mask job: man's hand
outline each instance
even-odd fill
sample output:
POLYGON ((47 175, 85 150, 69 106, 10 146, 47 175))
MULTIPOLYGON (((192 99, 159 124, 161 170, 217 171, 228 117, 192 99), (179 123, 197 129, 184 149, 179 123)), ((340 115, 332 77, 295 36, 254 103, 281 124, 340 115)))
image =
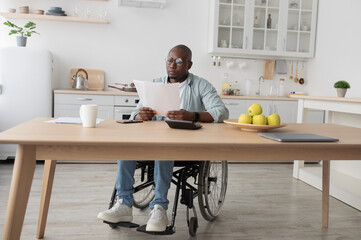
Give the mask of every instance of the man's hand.
POLYGON ((194 113, 192 112, 187 111, 183 109, 175 111, 168 111, 165 116, 172 120, 180 120, 193 121, 194 119, 194 113))
POLYGON ((148 120, 153 118, 156 114, 156 111, 155 111, 148 107, 141 107, 140 109, 139 107, 139 112, 136 116, 135 119, 138 120, 148 121, 148 120))

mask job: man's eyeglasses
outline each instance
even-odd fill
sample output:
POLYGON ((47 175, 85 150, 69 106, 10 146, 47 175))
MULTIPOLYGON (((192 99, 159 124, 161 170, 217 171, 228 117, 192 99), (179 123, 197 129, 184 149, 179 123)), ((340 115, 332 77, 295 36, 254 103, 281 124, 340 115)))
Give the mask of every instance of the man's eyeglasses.
POLYGON ((172 65, 173 61, 176 65, 177 66, 182 66, 185 62, 180 58, 172 59, 174 58, 168 57, 164 59, 166 60, 165 61, 167 65, 172 65))

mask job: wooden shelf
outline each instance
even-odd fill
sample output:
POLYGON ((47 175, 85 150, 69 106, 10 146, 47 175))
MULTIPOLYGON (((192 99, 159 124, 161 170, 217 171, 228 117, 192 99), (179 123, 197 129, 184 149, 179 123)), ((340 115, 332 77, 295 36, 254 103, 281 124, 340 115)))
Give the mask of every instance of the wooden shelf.
POLYGON ((55 21, 70 22, 90 23, 99 24, 109 24, 108 20, 104 19, 86 18, 75 17, 69 16, 56 16, 48 15, 28 14, 10 13, 4 12, 0 12, 0 16, 2 16, 7 19, 16 19, 37 20, 55 21))

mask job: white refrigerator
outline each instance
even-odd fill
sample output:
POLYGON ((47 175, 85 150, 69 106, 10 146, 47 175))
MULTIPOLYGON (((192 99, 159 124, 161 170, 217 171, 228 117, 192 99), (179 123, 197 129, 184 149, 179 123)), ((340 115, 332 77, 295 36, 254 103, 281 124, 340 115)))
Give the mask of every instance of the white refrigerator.
MULTIPOLYGON (((6 47, 0 49, 0 132, 1 132, 26 121, 39 117, 51 117, 53 104, 52 89, 53 84, 52 75, 52 56, 50 52, 44 49, 37 49, 25 47, 6 47)), ((17 145, 12 145, 0 144, 0 160, 5 160, 9 157, 15 156, 17 145)))

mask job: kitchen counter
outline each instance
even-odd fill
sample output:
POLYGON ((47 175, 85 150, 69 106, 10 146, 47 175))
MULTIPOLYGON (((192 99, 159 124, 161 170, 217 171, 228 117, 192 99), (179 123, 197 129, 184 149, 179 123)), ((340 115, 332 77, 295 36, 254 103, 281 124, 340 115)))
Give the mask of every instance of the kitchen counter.
POLYGON ((223 99, 236 99, 243 100, 241 99, 254 100, 280 100, 285 101, 283 100, 290 101, 297 101, 297 99, 293 99, 288 97, 282 97, 260 96, 241 96, 225 95, 221 95, 219 96, 223 99))
MULTIPOLYGON (((86 91, 80 90, 64 89, 60 89, 58 90, 54 90, 54 93, 59 94, 80 94, 101 95, 122 96, 137 96, 139 95, 135 92, 112 91, 86 91)), ((221 95, 219 96, 223 99, 237 99, 241 100, 245 99, 258 100, 280 100, 293 101, 297 101, 297 99, 295 99, 287 97, 277 97, 257 96, 235 96, 225 95, 221 95)))
POLYGON ((81 94, 98 95, 102 95, 119 96, 137 96, 139 95, 135 92, 130 92, 118 91, 86 91, 82 90, 64 89, 57 89, 59 90, 54 90, 54 93, 57 94, 81 94))
POLYGON ((290 98, 297 99, 317 100, 331 101, 346 102, 352 102, 361 103, 361 98, 348 98, 334 97, 316 96, 298 95, 293 94, 295 95, 290 95, 290 98))

